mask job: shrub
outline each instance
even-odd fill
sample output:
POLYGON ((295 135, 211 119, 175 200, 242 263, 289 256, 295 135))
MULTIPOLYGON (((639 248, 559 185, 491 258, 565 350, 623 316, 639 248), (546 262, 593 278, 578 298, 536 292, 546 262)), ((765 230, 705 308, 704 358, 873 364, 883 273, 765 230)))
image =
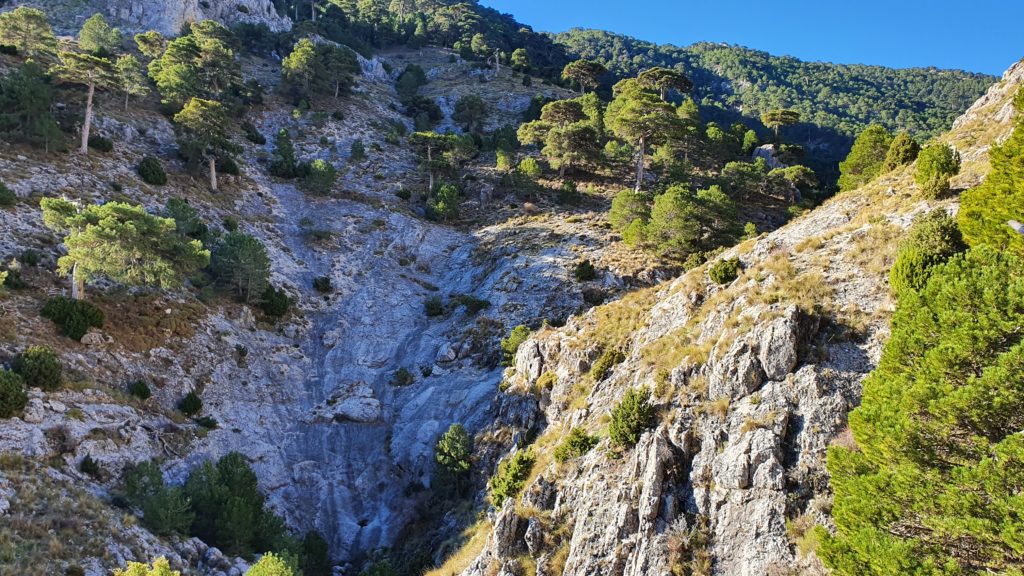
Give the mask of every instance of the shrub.
POLYGON ((554 450, 554 456, 557 461, 563 462, 583 456, 598 444, 599 440, 596 436, 589 435, 582 428, 574 427, 562 443, 554 450))
POLYGON ((630 388, 626 392, 619 404, 614 407, 611 413, 611 420, 609 426, 609 435, 613 444, 620 447, 631 448, 637 443, 642 433, 656 424, 656 411, 649 401, 649 395, 635 388, 630 388))
POLYGON ((625 361, 625 356, 622 351, 613 348, 604 351, 591 368, 589 374, 596 381, 601 381, 610 373, 615 366, 625 361))
POLYGON ((510 172, 514 167, 514 162, 515 154, 511 151, 503 149, 498 149, 496 152, 496 169, 502 172, 510 172))
POLYGON ((104 314, 97 306, 82 300, 75 300, 59 296, 49 300, 42 308, 41 315, 50 320, 59 327, 60 333, 75 340, 80 340, 87 333, 90 328, 102 328, 104 323, 104 314))
POLYGON ((21 412, 27 404, 28 398, 22 379, 18 374, 6 370, 0 369, 0 418, 9 418, 21 412))
POLYGON ((502 366, 511 366, 514 361, 515 355, 522 343, 528 339, 532 331, 526 325, 520 325, 515 327, 507 338, 501 340, 500 345, 503 357, 502 366))
POLYGON ((49 391, 60 389, 62 381, 62 364, 58 355, 51 349, 39 346, 33 346, 15 358, 12 364, 13 371, 20 375, 26 387, 36 387, 49 391))
POLYGON ((181 412, 187 416, 191 417, 201 412, 203 405, 201 398, 196 392, 192 391, 187 394, 178 402, 177 407, 181 412))
POLYGON ((890 172, 902 166, 907 165, 915 161, 920 152, 920 146, 907 132, 899 132, 891 143, 883 164, 883 172, 890 172))
POLYGON ((303 181, 304 188, 309 192, 318 195, 326 195, 331 192, 337 178, 337 172, 332 164, 321 159, 317 159, 309 164, 309 169, 303 181))
POLYGON ((576 183, 571 181, 565 181, 559 189, 556 200, 559 205, 577 204, 580 200, 580 194, 576 183))
POLYGON ((412 385, 415 381, 413 374, 407 369, 403 367, 397 370, 394 374, 391 380, 391 385, 398 387, 403 387, 412 385))
POLYGON ((236 176, 240 174, 240 169, 235 159, 227 156, 224 156, 216 159, 215 166, 216 172, 236 176))
POLYGON ((444 312, 444 306, 440 297, 434 296, 427 299, 424 303, 424 312, 429 317, 434 317, 442 315, 444 312))
POLYGON ((531 450, 519 450, 509 458, 502 461, 489 483, 491 501, 495 507, 500 508, 506 499, 515 497, 522 488, 536 460, 531 450))
POLYGON ((474 449, 473 439, 462 425, 455 423, 440 437, 435 447, 435 458, 438 468, 438 475, 442 486, 450 487, 455 493, 461 493, 462 489, 468 484, 472 464, 471 459, 474 449))
POLYGON ((10 207, 15 205, 17 200, 17 195, 4 183, 0 182, 0 207, 10 207))
POLYGON ((708 273, 709 278, 717 284, 722 285, 733 282, 738 277, 740 269, 739 260, 735 258, 719 260, 709 268, 708 273))
POLYGON ((196 418, 195 422, 204 428, 210 430, 218 428, 218 423, 216 419, 210 416, 201 416, 203 417, 196 418))
POLYGON ((135 380, 128 385, 128 393, 142 400, 146 400, 151 397, 152 393, 150 388, 146 382, 142 380, 135 380))
POLYGON ((411 193, 408 189, 404 188, 399 188, 395 193, 396 196, 401 199, 407 201, 411 199, 411 193))
POLYGON ((360 139, 356 139, 352 144, 350 148, 350 161, 355 162, 360 162, 367 158, 364 142, 360 139))
POLYGON ((925 286, 932 267, 946 261, 954 255, 965 250, 966 246, 955 221, 942 210, 935 210, 916 219, 906 238, 901 245, 895 262, 889 273, 890 286, 898 297, 912 290, 920 290, 925 286))
POLYGON ((574 276, 577 281, 582 282, 591 281, 596 278, 596 270, 592 263, 588 260, 584 260, 578 263, 577 263, 574 269, 574 276))
POLYGON ((40 261, 40 254, 36 251, 31 249, 27 249, 22 252, 19 259, 22 264, 27 266, 34 267, 38 265, 40 261))
POLYGON ((474 315, 491 306, 491 302, 471 295, 459 295, 456 300, 465 307, 467 314, 474 315))
MULTIPOLYGON (((210 268, 214 277, 221 286, 232 289, 239 298, 246 302, 252 302, 265 293, 269 286, 270 260, 265 248, 259 240, 247 234, 232 231, 225 235, 222 240, 212 251, 210 268)), ((231 222, 225 219, 225 228, 231 226, 237 228, 237 221, 231 222)))
POLYGON ((255 125, 248 121, 243 123, 241 127, 246 138, 251 142, 258 145, 265 145, 267 141, 265 137, 258 130, 255 125))
POLYGON ((137 171, 141 179, 146 183, 152 185, 163 185, 167 183, 167 176, 160 161, 155 157, 151 156, 147 156, 142 159, 137 167, 137 171))
POLYGON ((86 454, 79 464, 79 471, 96 479, 101 479, 102 473, 99 463, 92 458, 91 455, 86 454))
POLYGON ((113 143, 110 139, 97 135, 91 135, 88 140, 88 147, 103 153, 107 153, 113 151, 113 143))
POLYGON ((920 153, 917 159, 917 165, 915 173, 915 180, 921 188, 926 197, 934 199, 941 198, 950 192, 949 179, 959 173, 961 162, 960 155, 949 145, 941 143, 927 146, 920 153))
POLYGON ((314 289, 318 292, 322 294, 328 294, 333 291, 333 287, 331 278, 326 276, 321 276, 314 279, 312 284, 314 289))
POLYGON ((284 289, 276 289, 272 286, 268 286, 261 296, 260 309, 268 316, 274 318, 279 318, 284 316, 288 311, 292 303, 284 289))
POLYGON ((552 389, 557 383, 557 376, 552 372, 548 371, 539 376, 535 384, 535 389, 539 392, 552 389))
POLYGON ((444 184, 438 190, 435 196, 429 203, 430 214, 435 218, 445 221, 458 217, 460 198, 458 188, 449 184, 444 184))
POLYGON ((532 179, 538 179, 542 174, 542 169, 538 161, 531 157, 526 157, 520 163, 518 169, 523 174, 532 179))

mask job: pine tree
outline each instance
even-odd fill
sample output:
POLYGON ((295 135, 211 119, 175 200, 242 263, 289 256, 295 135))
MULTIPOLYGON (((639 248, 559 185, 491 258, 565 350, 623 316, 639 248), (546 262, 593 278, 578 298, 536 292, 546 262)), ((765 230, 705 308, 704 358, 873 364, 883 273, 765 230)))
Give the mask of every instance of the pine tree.
POLYGON ((118 76, 112 64, 108 59, 75 52, 61 51, 60 56, 60 64, 54 68, 55 75, 63 81, 69 83, 83 84, 87 87, 85 114, 81 132, 81 140, 78 152, 83 155, 88 153, 88 144, 93 116, 93 107, 96 90, 110 89, 118 85, 118 76))
POLYGON ((225 235, 222 240, 214 249, 211 255, 211 269, 218 284, 231 290, 244 302, 251 303, 257 300, 269 286, 270 260, 265 248, 259 240, 249 235, 238 232, 232 232, 225 235))
POLYGON ((681 135, 682 123, 676 113, 674 107, 664 101, 654 92, 645 88, 634 79, 620 81, 615 87, 614 92, 616 96, 607 108, 605 121, 609 129, 617 136, 635 146, 638 152, 635 190, 639 192, 643 185, 645 164, 648 146, 676 138, 681 135))
POLYGON ((53 59, 57 52, 57 40, 50 26, 47 16, 41 10, 24 6, 20 6, 11 11, 0 14, 0 44, 14 46, 22 56, 45 60, 53 59))
POLYGON ((637 81, 643 86, 658 92, 662 100, 667 101, 669 93, 674 90, 679 93, 684 94, 689 92, 693 86, 692 82, 682 73, 676 70, 660 67, 655 67, 641 72, 637 77, 637 81))
POLYGON ((949 145, 942 143, 927 146, 921 150, 916 163, 915 180, 927 197, 935 199, 943 197, 950 192, 949 179, 959 173, 961 164, 960 155, 949 145))
POLYGON ((773 130, 776 142, 779 138, 779 130, 784 126, 794 125, 800 121, 800 115, 797 111, 786 109, 777 109, 764 112, 761 116, 761 120, 764 125, 773 130))
POLYGON ((144 33, 140 33, 135 35, 134 39, 139 50, 147 59, 151 60, 159 58, 163 55, 167 48, 168 42, 166 38, 157 31, 151 30, 144 33))
POLYGON ((129 106, 129 100, 131 96, 144 97, 149 93, 149 88, 141 65, 134 55, 125 55, 120 57, 115 61, 114 67, 117 73, 120 88, 125 95, 124 106, 126 112, 129 106))
POLYGON ((152 567, 144 563, 133 562, 129 562, 126 569, 118 569, 114 571, 114 576, 181 576, 179 571, 171 570, 169 562, 166 558, 160 557, 153 561, 152 567))
POLYGON ((885 158, 882 169, 883 173, 890 172, 902 166, 913 163, 917 158, 920 151, 920 145, 906 132, 901 132, 896 135, 891 144, 885 158))
POLYGON ((301 87, 299 92, 301 98, 307 98, 310 92, 311 85, 315 77, 323 73, 321 64, 316 55, 316 47, 310 39, 302 38, 295 44, 291 53, 283 59, 281 67, 282 75, 286 81, 297 87, 301 87))
POLYGON ((456 493, 460 493, 467 486, 472 465, 471 459, 474 449, 473 439, 462 425, 456 423, 451 425, 447 431, 440 437, 435 447, 435 460, 438 466, 439 479, 453 488, 456 493))
POLYGON ((72 277, 72 296, 76 299, 83 299, 85 284, 100 275, 128 285, 152 285, 164 288, 180 286, 183 277, 205 267, 209 262, 210 254, 198 240, 187 240, 175 234, 176 224, 173 219, 157 217, 146 212, 142 207, 116 202, 82 207, 67 200, 56 198, 44 198, 41 202, 44 222, 49 228, 65 234, 64 243, 67 253, 58 260, 58 272, 72 277))
POLYGON ((180 112, 174 116, 174 121, 179 128, 179 146, 194 151, 208 162, 210 185, 213 192, 218 190, 216 163, 219 159, 229 158, 238 151, 239 147, 232 142, 228 127, 227 115, 219 102, 192 98, 180 112))
POLYGON ((0 133, 12 141, 20 141, 43 146, 47 152, 54 148, 62 148, 62 137, 60 129, 51 112, 53 101, 53 91, 43 68, 37 63, 30 60, 0 79, 0 133))
POLYGON ((120 30, 109 25, 101 13, 96 13, 85 21, 78 35, 78 45, 80 49, 88 53, 107 57, 119 49, 122 39, 120 30))
POLYGON ((511 67, 516 71, 526 73, 530 71, 531 63, 529 53, 523 48, 516 48, 511 55, 511 67))
POLYGON ((563 80, 573 83, 579 86, 581 94, 585 93, 588 88, 595 88, 599 85, 601 77, 607 73, 607 69, 597 61, 577 60, 566 65, 562 73, 563 80))
POLYGON ((871 125, 860 134, 855 141, 846 159, 840 163, 840 177, 838 183, 841 191, 853 190, 869 182, 881 173, 889 149, 893 140, 892 136, 886 129, 879 125, 871 125))
POLYGON ((486 103, 478 96, 470 94, 460 97, 456 103, 452 116, 452 119, 462 127, 465 132, 470 133, 481 133, 485 123, 489 112, 486 103))

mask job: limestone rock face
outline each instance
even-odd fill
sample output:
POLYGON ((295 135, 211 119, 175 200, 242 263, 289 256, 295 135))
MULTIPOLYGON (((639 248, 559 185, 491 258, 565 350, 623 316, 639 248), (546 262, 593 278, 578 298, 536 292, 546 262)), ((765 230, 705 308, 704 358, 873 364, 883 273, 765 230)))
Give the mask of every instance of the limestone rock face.
POLYGON ((227 25, 242 22, 267 25, 271 30, 278 31, 290 29, 291 19, 278 15, 272 0, 113 0, 106 2, 87 0, 80 2, 64 2, 57 0, 35 0, 27 3, 43 8, 51 17, 56 29, 67 33, 76 32, 84 19, 98 12, 105 14, 125 30, 134 31, 155 30, 169 36, 178 35, 187 23, 207 19, 214 19, 227 25))

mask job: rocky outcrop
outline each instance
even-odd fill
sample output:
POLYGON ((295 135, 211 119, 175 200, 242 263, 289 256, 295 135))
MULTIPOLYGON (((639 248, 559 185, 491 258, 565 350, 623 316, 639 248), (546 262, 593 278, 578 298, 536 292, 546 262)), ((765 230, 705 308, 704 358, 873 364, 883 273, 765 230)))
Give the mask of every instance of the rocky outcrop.
POLYGON ((176 0, 172 1, 150 0, 114 0, 107 2, 88 0, 81 2, 63 2, 56 0, 36 0, 24 3, 43 8, 51 17, 55 28, 65 33, 76 33, 84 19, 98 12, 106 15, 123 28, 130 31, 156 30, 168 36, 178 35, 188 23, 212 18, 228 25, 241 22, 267 25, 273 31, 288 30, 292 20, 278 14, 272 0, 176 0))

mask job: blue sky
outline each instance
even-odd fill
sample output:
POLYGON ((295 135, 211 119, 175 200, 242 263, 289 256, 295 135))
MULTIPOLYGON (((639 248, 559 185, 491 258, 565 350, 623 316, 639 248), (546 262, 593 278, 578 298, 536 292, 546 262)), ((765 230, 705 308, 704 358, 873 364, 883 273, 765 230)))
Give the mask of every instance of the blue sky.
POLYGON ((574 27, 605 29, 659 43, 686 45, 698 41, 728 42, 808 60, 886 65, 893 67, 933 66, 999 74, 1023 56, 1024 0, 846 0, 627 0, 480 0, 482 4, 510 14, 539 31, 561 31, 574 27))

